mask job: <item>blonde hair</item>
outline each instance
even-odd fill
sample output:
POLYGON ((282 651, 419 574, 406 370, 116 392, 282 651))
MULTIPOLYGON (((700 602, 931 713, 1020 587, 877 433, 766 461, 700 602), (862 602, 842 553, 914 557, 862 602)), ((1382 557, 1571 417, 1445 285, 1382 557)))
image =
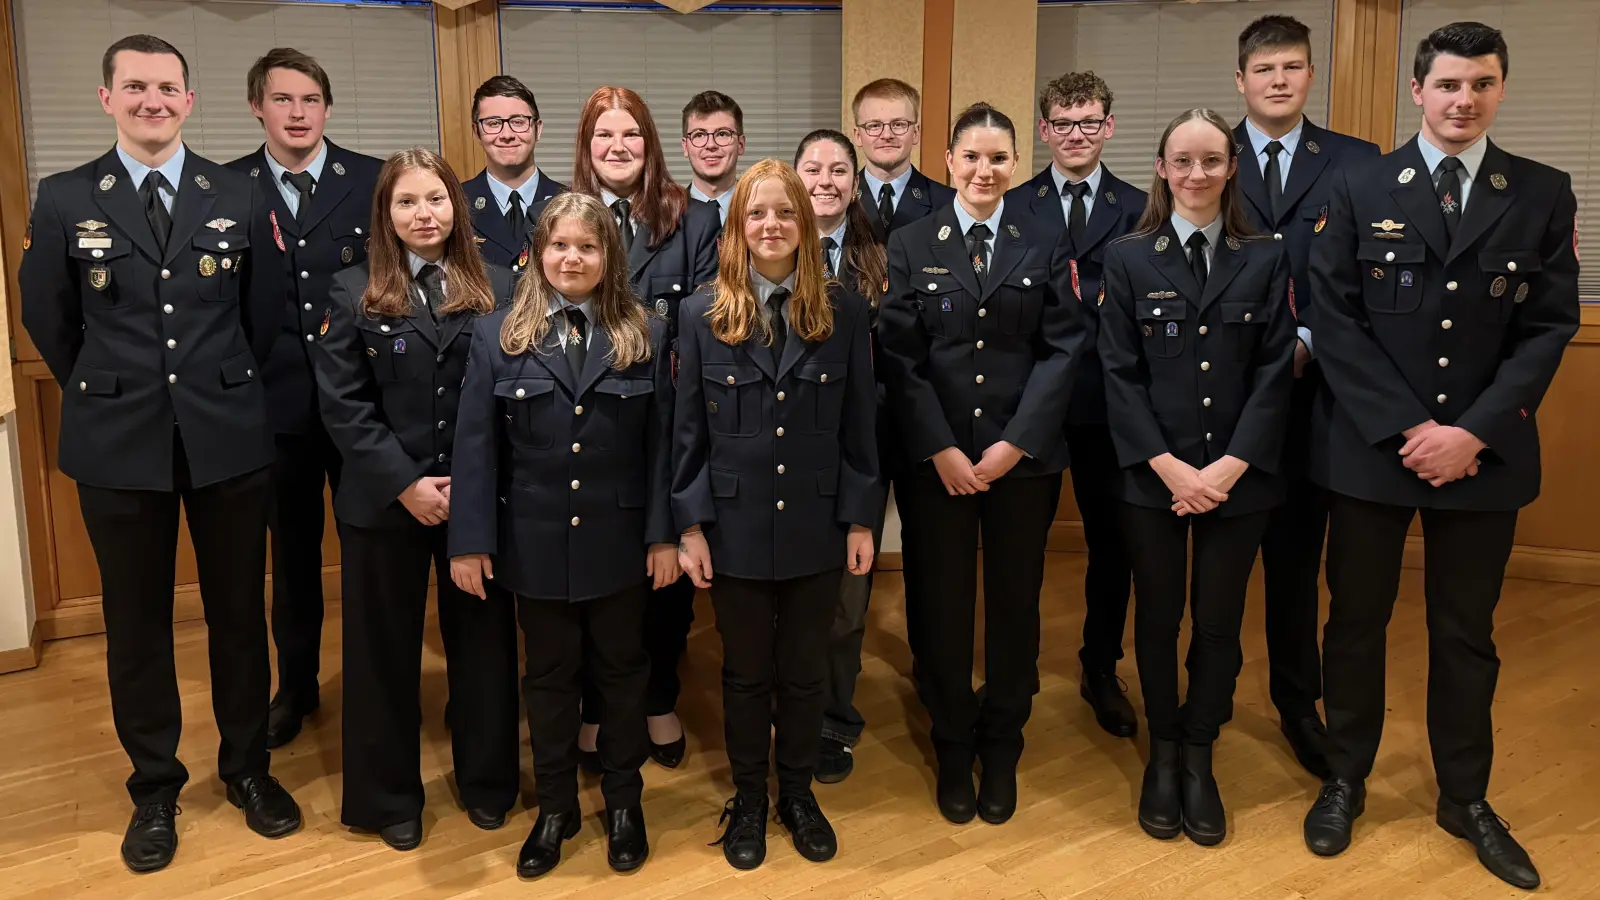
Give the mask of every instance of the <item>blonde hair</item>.
POLYGON ((543 255, 560 220, 574 219, 596 236, 603 252, 602 276, 588 302, 591 314, 608 335, 612 343, 611 367, 620 370, 649 359, 652 351, 649 326, 643 306, 636 300, 629 279, 628 266, 616 220, 600 200, 583 193, 565 192, 550 200, 533 231, 529 264, 514 293, 512 308, 501 325, 500 344, 505 353, 515 356, 540 348, 550 328, 549 315, 550 301, 556 293, 544 274, 543 255))
POLYGON ((773 339, 752 284, 748 244, 742 227, 758 184, 776 178, 783 186, 799 230, 799 245, 796 252, 795 287, 788 301, 788 323, 793 334, 810 343, 826 340, 833 332, 833 311, 821 262, 821 243, 808 194, 796 170, 779 159, 767 158, 757 162, 740 178, 731 198, 727 222, 721 238, 719 274, 714 283, 714 297, 707 314, 715 338, 731 346, 745 342, 758 327, 766 331, 766 344, 773 339))

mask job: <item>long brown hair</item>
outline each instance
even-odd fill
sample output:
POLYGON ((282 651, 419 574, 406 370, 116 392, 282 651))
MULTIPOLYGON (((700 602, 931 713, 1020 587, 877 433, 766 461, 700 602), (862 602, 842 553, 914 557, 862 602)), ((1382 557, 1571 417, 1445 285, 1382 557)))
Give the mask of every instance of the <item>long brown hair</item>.
MULTIPOLYGON (((1157 170, 1144 212, 1130 236, 1147 236, 1160 230, 1170 219, 1175 208, 1170 186, 1165 178, 1157 170)), ((1250 224, 1243 208, 1237 185, 1237 167, 1221 193, 1221 215, 1224 235, 1238 239, 1252 239, 1261 237, 1250 224)), ((1230 164, 1238 159, 1238 149, 1234 136, 1225 119, 1212 109, 1195 108, 1186 111, 1174 118, 1163 133, 1157 148, 1156 160, 1164 160, 1168 140, 1177 127, 1187 122, 1199 120, 1211 125, 1223 135, 1230 164)))
POLYGON ((651 357, 650 330, 643 307, 634 296, 629 279, 628 265, 615 219, 601 201, 584 193, 566 192, 553 198, 542 213, 532 235, 530 262, 514 293, 513 306, 499 330, 501 349, 513 356, 541 347, 549 328, 549 306, 556 292, 545 276, 542 255, 550 243, 558 221, 573 218, 596 235, 603 252, 603 274, 588 302, 591 312, 608 335, 613 347, 609 363, 619 371, 651 357))
POLYGON ((462 187, 448 163, 434 151, 419 147, 395 152, 382 166, 372 204, 372 232, 368 247, 369 280, 362 298, 362 310, 369 318, 378 316, 407 317, 415 307, 410 291, 413 281, 406 247, 396 232, 389 207, 395 185, 402 174, 420 169, 437 176, 444 185, 453 209, 453 223, 441 262, 448 275, 445 281, 445 303, 438 311, 442 316, 463 311, 485 314, 494 310, 495 298, 468 221, 469 209, 462 187))
MULTIPOLYGON (((719 274, 715 282, 713 301, 707 313, 713 334, 725 344, 736 345, 746 341, 763 320, 760 305, 752 285, 749 251, 743 227, 756 188, 763 180, 776 179, 782 183, 799 230, 794 289, 787 305, 789 327, 793 334, 808 342, 824 341, 833 333, 833 311, 820 259, 821 245, 815 218, 805 187, 795 169, 780 160, 766 157, 749 168, 740 179, 733 192, 728 213, 729 228, 724 229, 720 243, 719 274)), ((766 342, 770 345, 772 333, 767 329, 766 342)))
POLYGON ((593 92, 582 108, 577 133, 571 189, 599 198, 604 187, 595 172, 590 153, 590 145, 599 117, 608 110, 617 109, 627 112, 637 123, 644 142, 644 161, 639 189, 630 199, 631 218, 648 229, 652 247, 661 244, 675 232, 679 220, 687 208, 689 197, 687 190, 673 181, 668 171, 660 138, 648 106, 639 94, 627 88, 603 85, 593 92))
MULTIPOLYGON (((887 257, 885 245, 878 242, 872 224, 863 207, 853 194, 847 203, 846 228, 841 269, 852 269, 856 275, 855 284, 851 286, 872 305, 876 306, 886 286, 887 270, 887 257)), ((799 144, 795 156, 796 167, 810 145, 826 140, 843 148, 850 161, 852 172, 858 171, 860 167, 856 151, 849 138, 839 131, 828 129, 818 129, 806 135, 799 144)), ((859 192, 852 178, 852 192, 859 192)))

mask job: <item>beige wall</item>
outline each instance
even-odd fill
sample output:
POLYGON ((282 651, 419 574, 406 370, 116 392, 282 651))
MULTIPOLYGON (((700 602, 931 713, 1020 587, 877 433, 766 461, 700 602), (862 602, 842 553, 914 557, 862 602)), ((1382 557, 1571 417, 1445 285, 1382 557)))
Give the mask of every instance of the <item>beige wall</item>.
POLYGON ((21 650, 30 646, 35 620, 27 553, 27 537, 20 480, 18 476, 19 462, 14 422, 10 416, 0 422, 0 652, 21 650))
MULTIPOLYGON (((1025 180, 1033 174, 1033 117, 1038 11, 1036 0, 956 0, 951 67, 951 122, 968 106, 984 100, 1011 118, 1018 132, 1018 158, 1014 181, 1025 180)), ((944 136, 925 136, 925 141, 942 142, 944 136)))
POLYGON ((854 0, 842 6, 841 41, 842 66, 841 131, 851 135, 854 123, 851 117, 850 103, 856 91, 863 85, 876 79, 890 77, 905 81, 921 92, 923 88, 924 40, 923 0, 854 0))

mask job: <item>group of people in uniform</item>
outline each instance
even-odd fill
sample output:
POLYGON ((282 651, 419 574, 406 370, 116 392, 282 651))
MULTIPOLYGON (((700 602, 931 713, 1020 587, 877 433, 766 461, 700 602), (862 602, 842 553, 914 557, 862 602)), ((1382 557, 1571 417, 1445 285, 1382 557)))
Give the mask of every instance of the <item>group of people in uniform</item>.
POLYGON ((647 860, 642 765, 680 766, 688 745, 674 709, 696 587, 708 589, 721 641, 725 740, 733 784, 718 842, 736 869, 763 863, 773 763, 778 817, 805 859, 832 859, 839 843, 812 786, 846 780, 866 722, 853 704, 873 568, 891 483, 901 515, 910 674, 931 721, 938 809, 952 823, 1010 820, 1038 670, 1044 553, 1065 472, 1071 472, 1088 550, 1080 691, 1106 732, 1132 738, 1139 722, 1117 674, 1132 586, 1135 654, 1150 745, 1136 818, 1149 835, 1215 845, 1227 835, 1212 748, 1232 714, 1246 585, 1261 552, 1272 693, 1288 748, 1323 785, 1304 822, 1307 847, 1329 857, 1349 846, 1383 728, 1385 639, 1409 523, 1420 512, 1426 539, 1430 737, 1439 789, 1438 823, 1509 884, 1537 887, 1538 871, 1487 802, 1496 673, 1492 623, 1518 511, 1539 493, 1536 409, 1578 324, 1575 200, 1568 175, 1500 149, 1486 136, 1504 92, 1509 52, 1499 31, 1470 21, 1437 29, 1417 46, 1410 92, 1423 117, 1418 135, 1390 154, 1304 117, 1313 72, 1309 29, 1291 17, 1263 16, 1241 33, 1236 81, 1249 113, 1234 127, 1206 108, 1181 112, 1159 138, 1148 192, 1108 171, 1100 155, 1115 131, 1111 87, 1091 72, 1066 73, 1041 90, 1036 128, 1052 159, 1033 179, 1014 184, 1019 131, 1006 115, 982 102, 959 114, 947 139, 950 188, 911 165, 922 138, 918 92, 891 78, 863 85, 853 98, 854 134, 813 130, 788 160, 762 159, 741 174, 742 110, 714 90, 692 97, 680 120, 693 185, 674 183, 653 114, 633 90, 602 86, 581 107, 571 186, 554 183, 533 160, 543 124, 533 92, 507 75, 483 83, 471 108, 487 167, 465 183, 425 148, 370 159, 325 138, 334 89, 314 58, 274 49, 249 71, 248 100, 267 137, 260 150, 222 167, 184 148, 180 129, 194 102, 183 55, 159 37, 128 36, 106 50, 100 101, 118 129, 112 152, 40 183, 21 266, 23 321, 63 389, 59 466, 74 480, 104 583, 108 670, 116 731, 133 765, 123 859, 135 872, 164 868, 176 852, 180 712, 170 628, 179 501, 189 519, 207 616, 220 778, 253 831, 276 838, 301 826, 299 806, 269 772, 269 749, 288 744, 319 705, 323 485, 331 485, 343 556, 343 823, 406 851, 423 841, 418 685, 431 565, 448 671, 447 719, 460 802, 477 828, 501 828, 519 796, 518 624, 527 661, 520 685, 533 751, 539 815, 517 858, 525 878, 550 872, 580 828, 579 769, 599 774, 610 866, 628 872, 647 860), (278 690, 271 698, 263 580, 269 527, 278 690), (973 690, 980 541, 984 565, 984 688, 973 690), (1319 654, 1317 596, 1325 534, 1331 610, 1319 654), (1186 611, 1194 627, 1180 696, 1178 636, 1186 611))

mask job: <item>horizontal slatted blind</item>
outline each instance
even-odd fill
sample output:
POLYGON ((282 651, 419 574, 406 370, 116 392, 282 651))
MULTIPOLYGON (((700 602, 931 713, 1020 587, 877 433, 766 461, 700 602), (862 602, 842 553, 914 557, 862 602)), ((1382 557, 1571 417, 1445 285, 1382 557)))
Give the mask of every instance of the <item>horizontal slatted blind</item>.
POLYGON ((274 46, 292 46, 315 57, 330 75, 335 100, 327 133, 332 140, 356 150, 381 157, 406 146, 439 146, 431 8, 424 6, 363 5, 225 0, 14 0, 30 186, 45 176, 77 166, 104 153, 115 142, 115 127, 96 99, 102 53, 114 41, 129 34, 151 33, 173 44, 187 57, 196 107, 183 132, 191 149, 217 162, 226 162, 257 148, 264 138, 246 100, 246 74, 256 59, 274 46))
POLYGON ((801 137, 817 127, 837 127, 842 75, 840 15, 837 11, 706 13, 607 11, 504 6, 501 11, 502 53, 504 71, 524 81, 536 94, 545 126, 537 157, 540 168, 564 183, 571 177, 577 122, 582 105, 595 88, 610 84, 638 91, 651 108, 673 178, 686 185, 692 174, 681 148, 681 109, 694 94, 706 90, 722 91, 741 105, 747 142, 744 166, 768 155, 790 161, 801 137))
MULTIPOLYGON (((1511 52, 1506 96, 1490 132, 1494 141, 1508 152, 1525 156, 1570 173, 1579 205, 1579 233, 1596 234, 1600 226, 1600 84, 1600 3, 1592 0, 1407 0, 1403 7, 1400 78, 1396 127, 1396 145, 1411 139, 1420 126, 1421 114, 1409 95, 1412 63, 1417 43, 1435 28, 1456 21, 1478 21, 1502 30, 1511 52)), ((1585 266, 1580 273, 1580 296, 1587 301, 1600 301, 1600 266, 1585 266)))
MULTIPOLYGON (((1305 114, 1320 124, 1327 124, 1333 0, 1259 0, 1255 2, 1178 2, 1174 0, 1149 0, 1145 2, 1103 2, 1080 6, 1040 4, 1038 25, 1036 79, 1038 89, 1064 72, 1091 70, 1104 79, 1112 90, 1115 133, 1105 146, 1104 165, 1143 189, 1153 177, 1152 166, 1156 145, 1168 121, 1190 107, 1211 107, 1235 123, 1246 113, 1244 103, 1235 86, 1238 34, 1256 17, 1271 14, 1292 15, 1312 29, 1312 60, 1317 69, 1305 114)), ((1028 126, 1034 137, 1035 170, 1042 169, 1051 158, 1048 146, 1038 139, 1036 121, 1028 126)))

